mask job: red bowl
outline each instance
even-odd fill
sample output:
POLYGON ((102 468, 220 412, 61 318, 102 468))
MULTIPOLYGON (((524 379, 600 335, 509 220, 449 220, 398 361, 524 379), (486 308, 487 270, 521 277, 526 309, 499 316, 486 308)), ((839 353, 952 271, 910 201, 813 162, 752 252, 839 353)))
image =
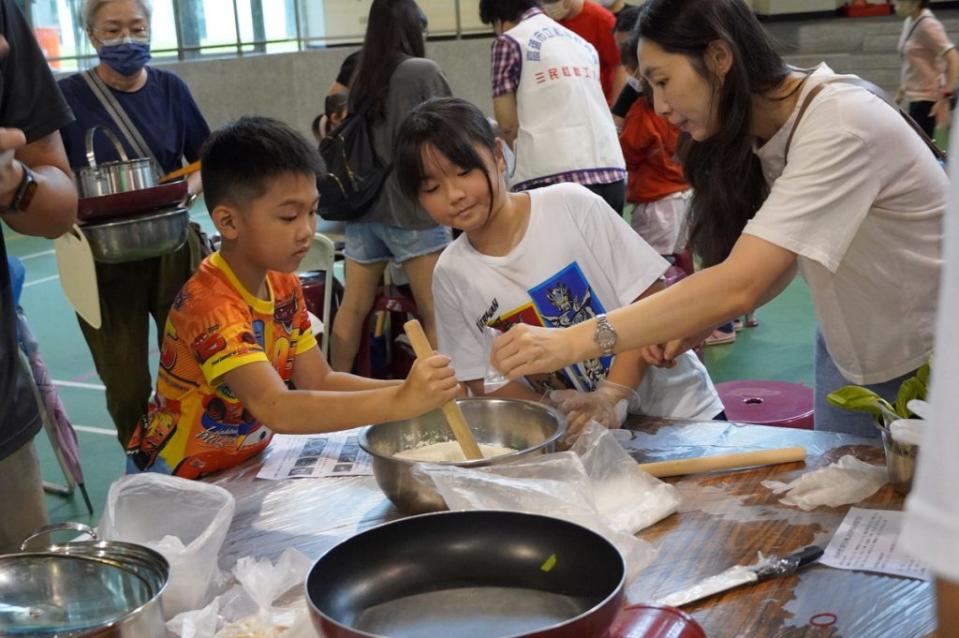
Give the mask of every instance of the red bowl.
POLYGON ((187 181, 183 179, 148 188, 103 196, 80 198, 78 202, 78 220, 83 221, 100 221, 134 216, 146 212, 169 207, 178 204, 185 199, 188 191, 187 181))
POLYGON ((706 633, 698 622, 688 614, 674 607, 647 605, 635 605, 626 608, 622 611, 608 634, 608 638, 707 638, 706 633))

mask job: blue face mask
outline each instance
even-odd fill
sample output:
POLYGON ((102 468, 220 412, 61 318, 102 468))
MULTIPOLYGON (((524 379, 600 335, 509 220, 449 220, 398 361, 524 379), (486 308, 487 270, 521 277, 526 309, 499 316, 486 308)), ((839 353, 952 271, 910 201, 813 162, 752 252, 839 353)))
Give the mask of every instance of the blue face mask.
POLYGON ((139 72, 151 58, 149 43, 123 42, 121 43, 101 46, 98 54, 101 61, 120 74, 126 76, 132 76, 139 72))

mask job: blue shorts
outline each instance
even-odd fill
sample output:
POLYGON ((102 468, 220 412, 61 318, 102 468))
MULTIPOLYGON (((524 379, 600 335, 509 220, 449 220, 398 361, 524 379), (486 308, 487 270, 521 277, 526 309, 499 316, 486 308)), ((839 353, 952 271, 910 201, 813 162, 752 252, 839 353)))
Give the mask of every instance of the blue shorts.
POLYGON ((344 252, 347 258, 359 263, 368 264, 392 260, 401 263, 417 257, 441 251, 452 239, 450 228, 439 226, 430 229, 416 230, 408 230, 378 222, 354 222, 346 224, 344 252))

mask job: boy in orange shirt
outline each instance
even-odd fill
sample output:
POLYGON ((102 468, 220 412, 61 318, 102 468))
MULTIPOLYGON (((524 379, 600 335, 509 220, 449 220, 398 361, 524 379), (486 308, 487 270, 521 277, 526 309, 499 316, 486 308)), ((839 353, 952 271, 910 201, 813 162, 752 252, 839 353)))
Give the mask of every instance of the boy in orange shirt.
POLYGON ((461 393, 447 356, 436 355, 415 363, 405 382, 374 380, 331 371, 312 333, 296 269, 313 241, 318 201, 315 176, 323 169, 318 153, 296 132, 276 120, 251 116, 214 131, 202 151, 202 175, 206 202, 223 242, 220 250, 207 258, 178 294, 167 320, 161 353, 157 389, 145 421, 139 423, 128 447, 128 472, 157 471, 194 479, 236 465, 259 453, 268 445, 273 433, 318 433, 417 416, 439 406, 461 393))

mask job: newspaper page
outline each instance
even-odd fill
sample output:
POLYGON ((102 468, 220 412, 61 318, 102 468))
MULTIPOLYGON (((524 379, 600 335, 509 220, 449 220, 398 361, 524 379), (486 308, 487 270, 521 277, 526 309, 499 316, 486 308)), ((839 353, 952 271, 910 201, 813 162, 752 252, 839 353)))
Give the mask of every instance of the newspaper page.
POLYGON ((270 454, 256 477, 271 480, 279 480, 291 478, 311 478, 372 475, 370 456, 359 447, 360 428, 346 431, 314 435, 293 435, 275 434, 269 446, 270 454))

